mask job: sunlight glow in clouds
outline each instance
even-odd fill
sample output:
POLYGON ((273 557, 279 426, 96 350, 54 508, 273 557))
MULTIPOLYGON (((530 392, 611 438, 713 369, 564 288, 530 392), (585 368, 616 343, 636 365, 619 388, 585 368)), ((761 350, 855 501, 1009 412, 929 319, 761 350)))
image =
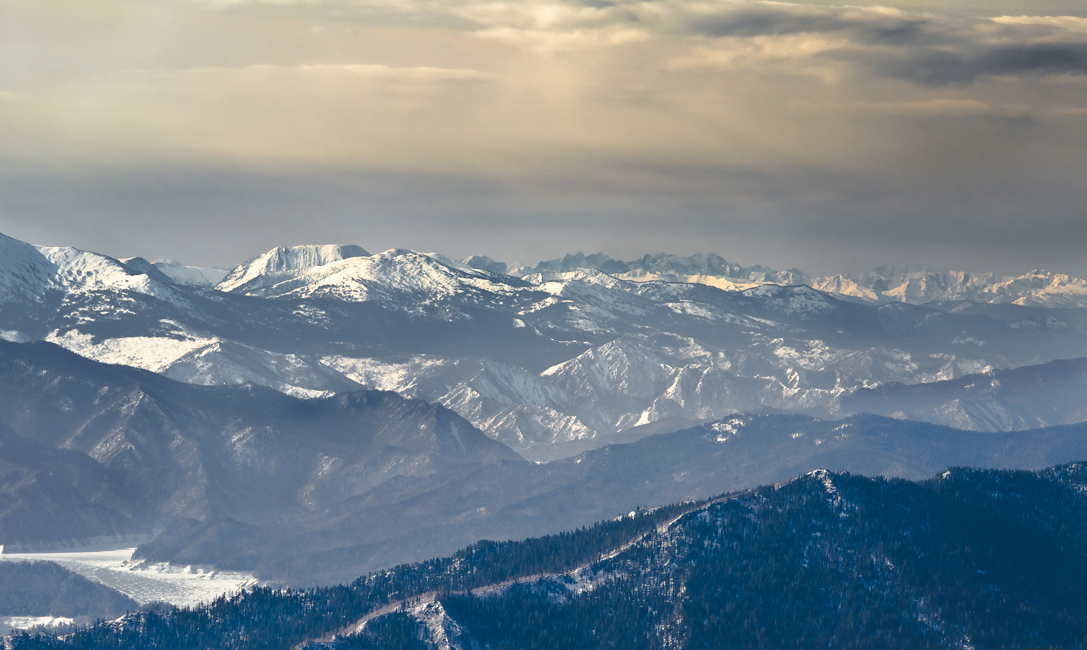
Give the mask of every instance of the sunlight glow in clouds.
POLYGON ((748 262, 802 265, 816 272, 878 261, 916 261, 1010 271, 1038 265, 1083 273, 1087 198, 1087 22, 1074 3, 1046 3, 1055 15, 1033 16, 1037 3, 1002 1, 964 3, 958 14, 940 12, 944 3, 911 2, 892 7, 740 0, 631 2, 283 1, 8 0, 0 10, 0 232, 124 254, 160 255, 224 264, 271 244, 321 239, 534 259, 585 247, 629 255, 651 250, 749 252, 748 262), (225 234, 212 244, 187 233, 214 226, 225 234), (253 188, 275 186, 278 197, 253 188))

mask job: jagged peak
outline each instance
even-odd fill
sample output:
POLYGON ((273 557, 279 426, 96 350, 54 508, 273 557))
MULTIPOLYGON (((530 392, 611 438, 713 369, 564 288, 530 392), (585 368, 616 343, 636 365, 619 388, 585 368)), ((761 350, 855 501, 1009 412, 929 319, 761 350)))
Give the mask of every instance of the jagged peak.
POLYGON ((471 268, 498 274, 507 274, 511 271, 511 266, 503 262, 497 261, 487 256, 472 256, 461 261, 463 264, 471 268))
POLYGON ((567 253, 561 258, 539 262, 536 266, 519 269, 515 273, 524 276, 548 272, 558 272, 573 271, 579 269, 593 269, 609 273, 622 273, 631 270, 626 262, 619 261, 603 253, 586 254, 579 252, 577 253, 567 253))

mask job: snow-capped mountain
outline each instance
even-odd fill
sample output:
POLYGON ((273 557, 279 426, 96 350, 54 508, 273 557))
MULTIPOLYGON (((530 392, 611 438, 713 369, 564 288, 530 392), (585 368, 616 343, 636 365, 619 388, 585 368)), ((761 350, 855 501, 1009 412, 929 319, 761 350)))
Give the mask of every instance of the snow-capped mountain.
POLYGON ((0 270, 0 304, 39 301, 57 273, 57 268, 36 247, 0 234, 0 270))
POLYGON ((70 301, 81 295, 105 291, 138 293, 169 300, 176 298, 162 281, 163 277, 152 277, 143 271, 131 269, 117 259, 68 247, 34 246, 0 235, 0 303, 7 304, 20 302, 41 303, 55 297, 70 301))
POLYGON ((287 281, 302 275, 308 270, 352 258, 366 257, 370 254, 360 247, 352 245, 305 245, 301 246, 277 247, 230 270, 216 287, 222 291, 258 292, 269 289, 279 282, 287 281))
POLYGON ((436 304, 455 296, 460 301, 494 303, 526 286, 525 282, 509 277, 453 265, 437 256, 396 249, 373 255, 356 246, 302 246, 276 249, 234 269, 216 286, 216 290, 257 297, 306 299, 323 298, 353 302, 376 301, 392 308, 412 311, 436 304))
MULTIPOLYGON (((974 373, 1087 356, 1087 311, 962 302, 963 293, 952 294, 959 302, 918 306, 906 301, 860 302, 794 283, 803 274, 733 266, 718 257, 647 256, 613 274, 592 267, 611 264, 601 256, 569 256, 552 265, 499 273, 497 263, 479 258, 461 264, 437 255, 398 249, 372 254, 357 246, 280 247, 228 271, 214 289, 171 268, 136 258, 123 261, 69 248, 39 247, 0 238, 0 337, 20 341, 49 340, 91 359, 141 368, 198 385, 253 383, 305 398, 371 387, 448 406, 494 438, 541 459, 574 453, 651 425, 720 418, 736 412, 769 409, 831 415, 840 412, 842 399, 860 389, 894 382, 909 384, 954 379, 974 373), (693 275, 728 272, 738 284, 726 290, 701 281, 649 279, 648 273, 693 275)), ((902 287, 928 271, 904 269, 879 276, 902 287)), ((903 292, 903 299, 933 294, 903 292)), ((1037 286, 1025 281, 1007 287, 1037 286)))
POLYGON ((601 253, 586 255, 579 253, 544 262, 532 267, 510 267, 487 258, 468 258, 466 264, 521 276, 544 272, 596 269, 623 279, 639 281, 662 281, 705 284, 729 291, 740 291, 766 284, 789 285, 806 285, 828 294, 877 303, 902 302, 913 304, 959 301, 1065 308, 1087 307, 1087 281, 1066 275, 1035 270, 1021 276, 1007 277, 994 274, 939 270, 926 266, 904 266, 881 267, 864 274, 848 275, 812 276, 799 270, 778 271, 764 266, 746 267, 731 263, 716 255, 698 255, 687 257, 663 254, 647 255, 632 261, 615 260, 601 253))

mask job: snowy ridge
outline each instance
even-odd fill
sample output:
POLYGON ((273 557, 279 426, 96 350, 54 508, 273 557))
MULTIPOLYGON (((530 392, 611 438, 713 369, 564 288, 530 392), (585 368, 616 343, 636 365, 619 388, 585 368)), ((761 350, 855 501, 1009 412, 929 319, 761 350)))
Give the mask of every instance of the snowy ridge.
POLYGON ((377 300, 390 307, 412 312, 421 304, 429 304, 461 294, 508 294, 526 286, 522 281, 473 269, 452 266, 433 256, 402 249, 394 249, 373 255, 347 255, 342 250, 328 251, 325 246, 316 252, 304 247, 305 254, 290 258, 290 263, 281 263, 284 249, 275 249, 255 261, 234 270, 217 286, 218 290, 268 298, 326 298, 354 302, 377 300))
POLYGON ((744 296, 760 299, 766 305, 772 309, 791 316, 805 316, 809 314, 829 312, 833 307, 824 295, 806 286, 784 287, 776 285, 764 285, 759 287, 743 291, 744 296))
POLYGON ((874 302, 900 302, 919 304, 936 301, 965 301, 1067 308, 1087 307, 1087 281, 1066 275, 1037 270, 1018 276, 1000 276, 996 274, 938 270, 927 266, 902 266, 883 267, 861 274, 813 276, 796 269, 779 271, 762 266, 747 267, 731 263, 716 255, 697 255, 686 257, 663 254, 646 255, 634 261, 615 260, 601 253, 586 255, 579 253, 529 267, 510 267, 487 258, 470 258, 466 263, 497 269, 518 276, 552 273, 567 273, 583 269, 594 269, 611 275, 618 279, 641 282, 657 281, 704 284, 728 291, 743 291, 764 285, 805 285, 828 294, 874 302))
POLYGON ((22 301, 40 302, 47 292, 54 291, 70 296, 99 292, 130 292, 148 295, 167 300, 174 300, 178 297, 168 286, 142 273, 135 272, 114 258, 69 247, 33 246, 0 234, 0 303, 22 301))
POLYGON ((168 285, 164 285, 144 274, 135 274, 116 259, 105 256, 68 247, 39 247, 39 251, 57 268, 53 281, 54 287, 61 289, 70 294, 104 291, 130 292, 150 295, 161 299, 172 300, 177 296, 168 285))

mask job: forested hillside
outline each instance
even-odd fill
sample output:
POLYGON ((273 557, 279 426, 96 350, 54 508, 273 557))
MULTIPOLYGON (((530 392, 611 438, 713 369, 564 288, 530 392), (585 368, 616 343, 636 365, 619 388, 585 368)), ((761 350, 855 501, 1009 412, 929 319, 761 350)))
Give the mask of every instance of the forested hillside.
POLYGON ((922 483, 815 471, 788 483, 730 495, 702 504, 684 504, 638 513, 583 530, 518 542, 480 542, 449 558, 400 567, 363 577, 347 586, 288 591, 260 588, 193 610, 142 613, 56 639, 26 636, 9 639, 10 648, 289 648, 305 646, 347 648, 875 648, 1075 648, 1087 639, 1087 465, 1073 464, 1036 472, 953 469, 922 483))

